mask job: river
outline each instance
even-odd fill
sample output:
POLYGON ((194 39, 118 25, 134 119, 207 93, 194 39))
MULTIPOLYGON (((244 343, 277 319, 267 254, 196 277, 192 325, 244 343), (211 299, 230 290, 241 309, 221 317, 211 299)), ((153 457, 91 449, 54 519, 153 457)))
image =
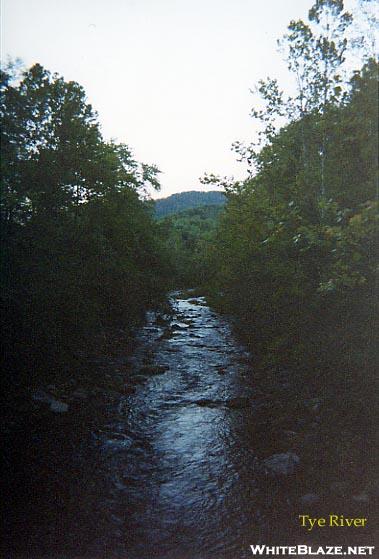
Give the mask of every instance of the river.
MULTIPOLYGON (((67 413, 27 413, 10 439, 11 455, 4 502, 9 504, 13 514, 6 517, 8 526, 4 559, 246 559, 252 557, 250 545, 286 545, 336 542, 350 545, 354 538, 364 544, 371 543, 365 534, 333 530, 308 534, 299 524, 298 515, 318 512, 324 516, 333 511, 369 516, 368 506, 359 495, 356 501, 331 494, 309 475, 304 467, 303 437, 296 446, 291 441, 298 436, 292 429, 306 419, 305 412, 290 414, 282 402, 293 401, 293 385, 276 373, 276 384, 281 383, 281 399, 274 398, 268 382, 260 391, 259 372, 254 370, 251 357, 235 337, 228 321, 210 308, 203 297, 186 297, 178 292, 170 295, 170 311, 165 314, 148 313, 146 323, 136 334, 132 352, 121 344, 119 350, 90 362, 89 383, 80 389, 72 389, 67 413), (267 459, 291 456, 300 460, 291 450, 299 453, 302 461, 295 471, 274 473, 267 470, 267 459), (314 495, 314 486, 325 495, 322 499, 314 495)), ((321 482, 325 485, 322 466, 325 458, 312 450, 321 444, 311 415, 308 411, 312 438, 306 450, 320 469, 321 482)))
POLYGON ((177 294, 171 298, 173 313, 167 324, 158 325, 153 314, 139 334, 139 347, 130 361, 129 385, 131 393, 109 408, 108 420, 96 434, 107 494, 98 497, 106 530, 98 532, 90 553, 126 559, 179 559, 242 558, 252 556, 248 544, 259 543, 267 534, 267 527, 263 521, 256 479, 254 454, 246 440, 245 427, 254 412, 254 391, 247 380, 251 377, 249 361, 245 350, 234 339, 228 323, 210 309, 202 297, 183 299, 177 294))
POLYGON ((287 496, 286 480, 268 476, 262 470, 262 457, 281 449, 270 447, 270 430, 266 413, 260 416, 261 396, 254 383, 254 372, 249 355, 234 336, 228 321, 213 311, 202 297, 186 298, 178 292, 170 296, 170 311, 166 315, 148 313, 146 322, 136 335, 133 352, 122 348, 115 354, 94 361, 88 386, 73 393, 69 401, 69 413, 37 413, 11 436, 12 457, 7 499, 14 514, 6 518, 9 524, 7 549, 14 549, 6 558, 51 559, 232 559, 251 558, 250 544, 282 544, 292 520, 286 519, 287 496), (284 530, 277 532, 284 518, 284 530), (279 510, 282 520, 276 518, 279 510))

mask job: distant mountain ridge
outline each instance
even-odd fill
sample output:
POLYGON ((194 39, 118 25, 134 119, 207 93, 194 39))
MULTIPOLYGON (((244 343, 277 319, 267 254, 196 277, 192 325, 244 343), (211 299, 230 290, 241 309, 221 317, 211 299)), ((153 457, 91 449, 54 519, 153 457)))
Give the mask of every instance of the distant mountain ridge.
POLYGON ((187 210, 203 206, 213 205, 223 205, 226 201, 226 197, 222 192, 216 191, 185 191, 187 192, 176 193, 165 198, 155 200, 155 208, 156 216, 160 218, 187 210))

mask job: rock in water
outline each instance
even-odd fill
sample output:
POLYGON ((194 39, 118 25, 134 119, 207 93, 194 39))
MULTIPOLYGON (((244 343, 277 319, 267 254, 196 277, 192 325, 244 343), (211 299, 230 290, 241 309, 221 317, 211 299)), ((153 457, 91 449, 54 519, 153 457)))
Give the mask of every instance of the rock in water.
POLYGON ((32 400, 42 402, 48 404, 50 407, 50 411, 57 413, 63 413, 67 412, 69 408, 68 404, 57 400, 49 394, 41 390, 37 390, 32 393, 32 400))
POLYGON ((290 452, 285 453, 275 454, 268 458, 263 461, 263 463, 268 473, 279 475, 285 475, 285 476, 293 474, 301 459, 294 453, 290 452))
POLYGON ((68 411, 69 407, 67 404, 56 400, 51 400, 50 405, 50 409, 52 412, 59 413, 64 413, 68 411))

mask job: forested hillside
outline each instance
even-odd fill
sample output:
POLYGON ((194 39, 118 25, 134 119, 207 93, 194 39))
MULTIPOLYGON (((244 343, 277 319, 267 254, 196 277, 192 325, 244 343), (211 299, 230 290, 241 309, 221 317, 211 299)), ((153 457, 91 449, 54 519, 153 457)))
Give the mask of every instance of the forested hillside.
POLYGON ((225 204, 226 200, 224 193, 219 191, 211 191, 207 192, 199 191, 187 191, 174 194, 166 198, 157 199, 155 202, 155 209, 157 217, 159 218, 174 214, 193 208, 210 205, 221 205, 225 204))
POLYGON ((203 289, 209 283, 211 271, 209 267, 210 250, 223 205, 205 205, 200 207, 191 209, 170 215, 160 220, 161 231, 166 241, 166 248, 171 257, 171 270, 174 287, 199 287, 203 289))

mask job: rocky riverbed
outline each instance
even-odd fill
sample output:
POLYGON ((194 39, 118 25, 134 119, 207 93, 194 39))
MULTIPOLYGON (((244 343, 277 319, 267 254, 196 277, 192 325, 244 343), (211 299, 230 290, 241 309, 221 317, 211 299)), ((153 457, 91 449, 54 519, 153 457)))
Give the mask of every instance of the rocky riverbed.
POLYGON ((4 554, 8 558, 91 559, 244 559, 251 556, 250 544, 290 545, 334 541, 348 544, 358 539, 365 545, 372 545, 371 528, 360 534, 343 531, 307 532, 299 525, 299 514, 325 515, 331 513, 370 517, 377 487, 363 479, 353 484, 337 476, 323 475, 322 468, 329 458, 318 453, 323 435, 323 401, 316 397, 294 402, 289 372, 277 374, 272 388, 253 367, 254 359, 234 337, 228 322, 209 307, 203 297, 185 296, 178 292, 171 295, 171 311, 166 314, 150 313, 136 337, 136 346, 133 352, 119 350, 112 357, 94 359, 90 380, 35 388, 6 431, 8 469, 7 484, 7 535, 4 554), (310 476, 314 463, 319 474, 310 476))

